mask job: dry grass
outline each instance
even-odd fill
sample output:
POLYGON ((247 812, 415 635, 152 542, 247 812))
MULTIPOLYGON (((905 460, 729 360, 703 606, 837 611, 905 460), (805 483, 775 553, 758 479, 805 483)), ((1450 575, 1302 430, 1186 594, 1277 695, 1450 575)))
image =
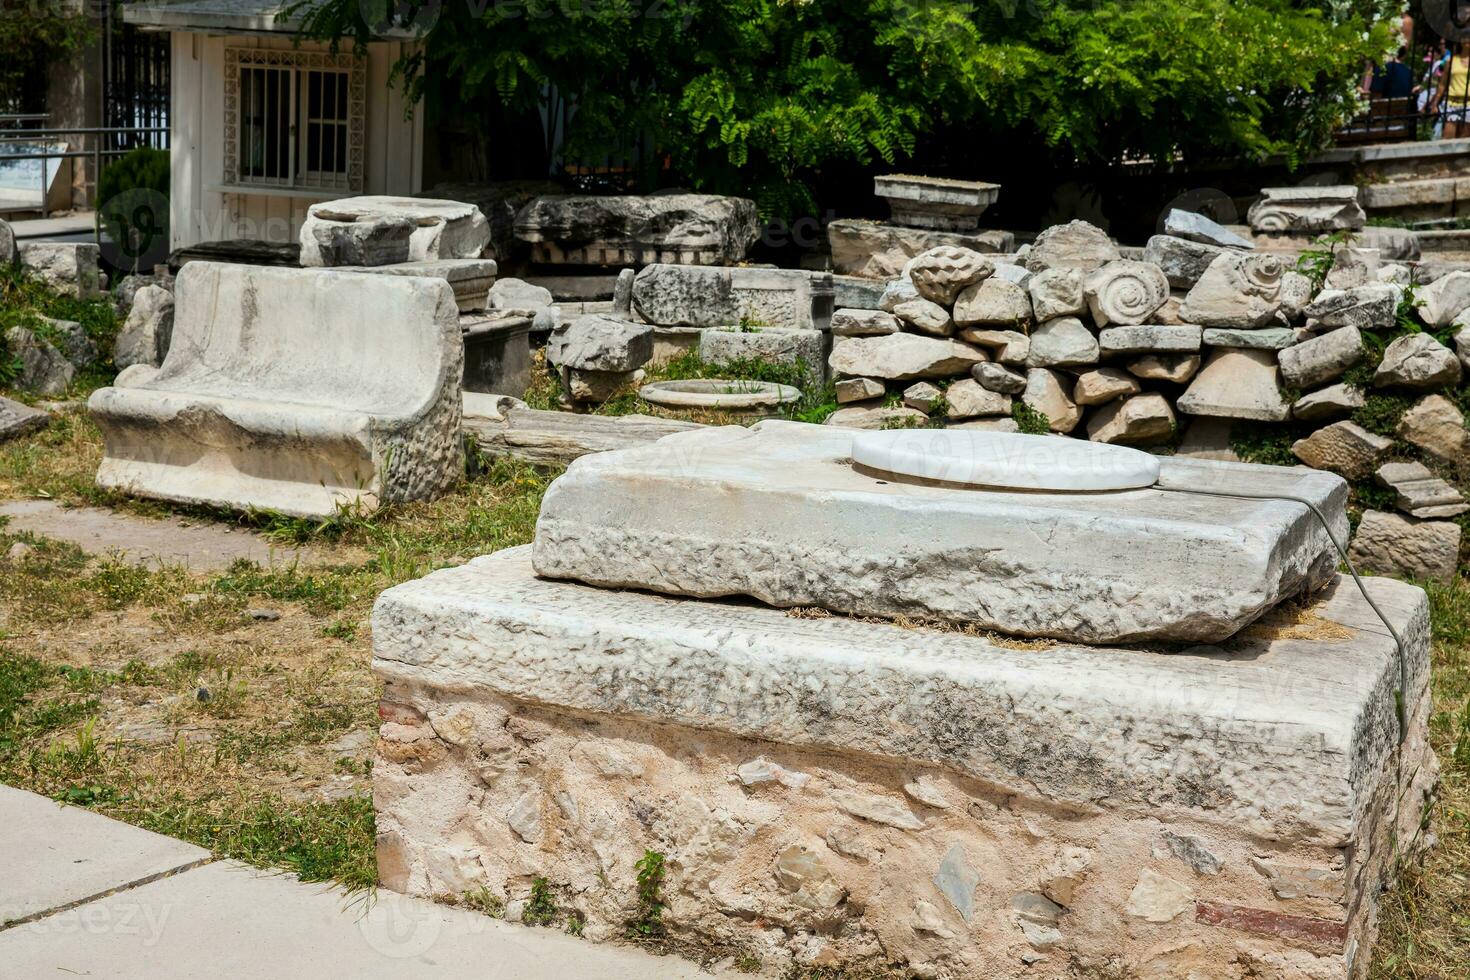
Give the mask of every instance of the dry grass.
POLYGON ((1356 633, 1352 629, 1325 619, 1317 613, 1311 604, 1290 600, 1272 609, 1238 635, 1241 640, 1268 642, 1285 639, 1322 641, 1351 639, 1356 633))

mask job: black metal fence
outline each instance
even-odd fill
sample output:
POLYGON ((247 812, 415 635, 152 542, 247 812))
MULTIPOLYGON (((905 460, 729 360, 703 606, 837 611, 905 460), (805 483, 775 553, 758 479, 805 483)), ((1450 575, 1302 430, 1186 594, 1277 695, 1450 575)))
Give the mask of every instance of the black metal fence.
POLYGON ((144 32, 122 22, 119 9, 109 5, 103 40, 103 126, 111 131, 106 150, 126 150, 141 145, 163 148, 167 146, 166 132, 169 122, 170 84, 170 39, 168 34, 144 32), (160 129, 165 133, 161 140, 157 134, 160 129))

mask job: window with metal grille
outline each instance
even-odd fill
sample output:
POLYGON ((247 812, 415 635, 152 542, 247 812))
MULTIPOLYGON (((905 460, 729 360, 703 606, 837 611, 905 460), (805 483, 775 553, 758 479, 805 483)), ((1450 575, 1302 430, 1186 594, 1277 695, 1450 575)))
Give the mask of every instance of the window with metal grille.
POLYGON ((335 56, 314 53, 233 49, 227 52, 225 169, 227 183, 268 187, 359 190, 362 178, 362 72, 360 64, 335 56))

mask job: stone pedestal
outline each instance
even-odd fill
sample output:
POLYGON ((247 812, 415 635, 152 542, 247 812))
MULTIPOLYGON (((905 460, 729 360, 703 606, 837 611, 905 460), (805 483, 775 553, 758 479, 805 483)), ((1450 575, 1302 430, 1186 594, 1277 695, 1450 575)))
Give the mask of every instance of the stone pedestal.
POLYGON ((978 229, 980 217, 999 195, 1000 184, 908 175, 887 175, 874 178, 874 194, 888 202, 893 223, 904 226, 949 231, 973 231, 978 229))
POLYGON ((464 344, 464 366, 463 387, 466 392, 490 393, 521 397, 531 382, 532 358, 529 337, 532 321, 529 317, 472 315, 459 318, 464 344))
POLYGON ((1407 733, 1401 743, 1394 702, 1401 671, 1394 644, 1350 581, 1336 580, 1307 607, 1282 610, 1225 645, 1146 650, 1025 643, 724 602, 679 599, 537 579, 522 547, 388 590, 374 610, 374 670, 384 684, 374 777, 379 869, 385 887, 427 897, 458 897, 481 889, 505 901, 524 900, 543 878, 557 907, 578 913, 590 940, 620 939, 638 914, 635 863, 649 850, 665 855, 662 920, 674 945, 699 953, 755 955, 772 973, 789 963, 965 978, 1184 977, 1365 978, 1380 896, 1397 856, 1413 851, 1436 761, 1425 740, 1429 706, 1427 601, 1417 587, 1371 578, 1367 586, 1405 640, 1407 733))

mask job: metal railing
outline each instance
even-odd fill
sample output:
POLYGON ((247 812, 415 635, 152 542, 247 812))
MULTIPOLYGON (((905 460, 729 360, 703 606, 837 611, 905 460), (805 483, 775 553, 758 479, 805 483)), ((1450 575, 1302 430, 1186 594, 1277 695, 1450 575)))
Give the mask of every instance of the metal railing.
POLYGON ((39 210, 43 219, 50 216, 50 181, 48 177, 48 163, 55 160, 76 159, 92 159, 94 181, 101 175, 103 159, 125 155, 141 145, 167 150, 169 143, 169 126, 123 127, 87 127, 56 129, 38 128, 18 128, 26 123, 45 123, 49 117, 44 114, 0 114, 0 163, 11 161, 39 161, 39 210), (58 142, 73 143, 68 137, 93 137, 90 149, 56 150, 49 148, 48 144, 58 142), (6 147, 40 144, 40 152, 22 153, 7 152, 6 147))

